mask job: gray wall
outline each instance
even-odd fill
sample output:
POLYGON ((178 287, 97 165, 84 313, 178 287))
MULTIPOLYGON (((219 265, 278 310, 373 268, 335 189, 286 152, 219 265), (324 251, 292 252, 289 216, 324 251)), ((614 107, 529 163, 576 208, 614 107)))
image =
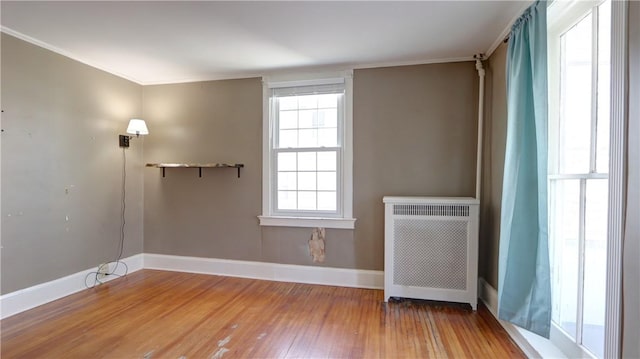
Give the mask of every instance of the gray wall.
POLYGON ((483 133, 483 163, 480 223, 479 264, 479 276, 483 278, 494 288, 498 288, 498 262, 500 227, 502 189, 504 160, 505 156, 507 117, 506 92, 506 58, 507 44, 501 44, 484 64, 486 71, 485 96, 485 113, 483 133))
MULTIPOLYGON (((153 253, 312 265, 306 244, 312 230, 307 228, 260 227, 256 216, 261 213, 262 143, 262 89, 260 78, 144 87, 144 114, 152 132, 145 145, 145 162, 212 162, 245 163, 240 180, 233 170, 209 169, 199 178, 195 169, 168 170, 165 179, 157 169, 145 169, 145 252, 153 253)), ((355 230, 327 230, 326 266, 383 270, 383 195, 473 196, 475 160, 477 77, 473 62, 458 63, 358 70, 354 74, 354 214, 357 219, 355 230)))
POLYGON ((628 154, 629 158, 628 177, 627 215, 624 241, 623 276, 623 308, 624 313, 623 334, 623 358, 640 358, 640 298, 640 146, 640 1, 629 1, 629 7, 629 81, 630 96, 629 101, 629 147, 628 154))
POLYGON ((478 76, 473 62, 424 65, 360 70, 355 72, 354 87, 354 215, 357 219, 355 232, 356 250, 354 254, 359 262, 357 268, 383 270, 384 254, 384 208, 382 202, 382 196, 474 196, 477 128, 477 98, 478 76))
MULTIPOLYGON (((2 102, 1 185, 1 235, 2 241, 1 264, 1 290, 3 294, 55 279, 90 268, 114 258, 117 254, 120 236, 120 206, 122 153, 117 143, 117 135, 124 132, 129 118, 139 114, 141 101, 141 86, 87 66, 2 33, 1 44, 2 102)), ((134 140, 127 153, 128 169, 125 257, 143 252, 141 143, 134 140)))
POLYGON ((261 211, 261 165, 262 87, 260 79, 244 79, 168 85, 148 86, 144 88, 144 116, 152 132, 145 144, 145 162, 209 163, 243 163, 245 167, 238 179, 235 169, 204 169, 202 178, 198 177, 198 169, 168 169, 163 179, 160 169, 150 168, 145 169, 145 252, 190 256, 253 260, 261 258, 260 228, 256 217, 261 211))

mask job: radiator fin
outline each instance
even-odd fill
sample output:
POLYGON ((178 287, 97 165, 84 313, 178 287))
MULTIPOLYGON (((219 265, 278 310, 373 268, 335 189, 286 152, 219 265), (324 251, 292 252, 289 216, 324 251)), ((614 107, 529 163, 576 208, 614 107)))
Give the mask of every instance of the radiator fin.
POLYGON ((397 204, 393 206, 393 214, 396 215, 425 216, 436 216, 459 217, 469 217, 469 205, 444 205, 422 204, 397 204))
MULTIPOLYGON (((393 282, 397 285, 467 290, 466 276, 467 272, 467 220, 439 220, 435 219, 427 221, 419 219, 405 219, 395 218, 394 223, 394 243, 393 282)), ((427 207, 465 207, 463 206, 423 206, 427 207)), ((409 207, 420 207, 415 205, 405 205, 409 207)))

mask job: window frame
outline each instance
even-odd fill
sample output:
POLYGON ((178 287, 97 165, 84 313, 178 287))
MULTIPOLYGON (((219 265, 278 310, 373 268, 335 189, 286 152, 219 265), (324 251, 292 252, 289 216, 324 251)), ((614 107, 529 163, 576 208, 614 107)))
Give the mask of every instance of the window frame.
MULTIPOLYGON (((611 58, 609 138, 609 164, 606 172, 598 172, 596 157, 597 148, 594 144, 596 134, 593 130, 596 125, 594 109, 596 105, 594 94, 596 87, 592 88, 592 98, 591 139, 589 168, 587 173, 559 173, 559 163, 549 155, 549 173, 550 189, 553 181, 571 179, 580 180, 580 203, 584 205, 584 189, 588 180, 607 179, 609 188, 608 209, 607 250, 607 273, 604 332, 604 357, 617 357, 620 352, 620 325, 621 321, 620 306, 621 237, 619 224, 621 217, 616 205, 620 203, 621 191, 623 178, 620 167, 622 152, 620 141, 624 120, 626 115, 624 111, 626 101, 625 90, 626 47, 626 2, 611 1, 611 58)), ((548 32, 549 78, 561 79, 560 62, 554 62, 560 60, 560 36, 586 17, 589 12, 604 2, 604 0, 596 1, 579 1, 563 2, 555 1, 549 5, 548 32)), ((551 341, 570 357, 593 357, 592 353, 566 333, 556 322, 552 320, 551 341)), ((558 144, 558 129, 553 127, 560 124, 560 82, 549 81, 549 133, 550 145, 558 144)), ((581 326, 581 319, 578 315, 577 327, 581 326)), ((592 80, 592 86, 596 86, 598 79, 592 80)), ((592 66, 597 67, 597 56, 593 55, 596 60, 592 66)), ((581 337, 580 329, 577 329, 577 338, 581 337)), ((581 221, 584 221, 584 214, 580 213, 581 221)), ((578 291, 582 289, 584 283, 580 283, 578 291)), ((593 39, 595 45, 599 40, 593 39)))
POLYGON ((263 152, 262 215, 258 216, 261 226, 312 227, 347 229, 355 229, 355 220, 352 216, 352 178, 353 170, 352 109, 353 79, 352 70, 335 73, 283 75, 275 77, 263 77, 263 152), (277 137, 274 113, 276 109, 272 102, 272 88, 279 88, 330 85, 344 83, 344 95, 342 101, 342 123, 338 123, 338 142, 336 174, 337 178, 336 189, 337 204, 336 213, 320 211, 298 210, 276 210, 277 196, 277 180, 276 157, 278 152, 289 152, 325 151, 331 148, 314 147, 276 150, 275 143, 277 137))

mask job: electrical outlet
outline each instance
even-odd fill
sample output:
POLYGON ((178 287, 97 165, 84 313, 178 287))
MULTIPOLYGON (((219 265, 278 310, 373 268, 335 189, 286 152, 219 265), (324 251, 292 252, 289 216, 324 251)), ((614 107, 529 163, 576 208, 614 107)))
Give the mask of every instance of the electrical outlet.
POLYGON ((98 266, 97 274, 98 272, 97 277, 98 279, 102 279, 106 277, 109 273, 109 264, 107 263, 103 263, 98 266))
POLYGON ((126 148, 130 146, 129 141, 130 139, 128 135, 119 135, 119 145, 120 147, 124 147, 126 148))

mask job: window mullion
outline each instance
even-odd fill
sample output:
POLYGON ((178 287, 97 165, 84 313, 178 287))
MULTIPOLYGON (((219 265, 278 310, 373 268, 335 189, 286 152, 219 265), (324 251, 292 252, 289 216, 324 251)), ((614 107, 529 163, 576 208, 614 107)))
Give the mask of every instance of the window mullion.
POLYGON ((273 123, 271 123, 271 129, 272 133, 271 138, 271 148, 277 148, 279 143, 279 105, 278 101, 273 99, 269 99, 271 105, 270 108, 271 112, 270 117, 274 119, 273 123))
POLYGON ((279 115, 278 117, 279 109, 279 103, 273 95, 273 90, 270 90, 269 99, 269 117, 274 120, 269 122, 270 129, 271 134, 269 148, 270 146, 271 161, 271 165, 269 177, 270 182, 269 184, 271 192, 270 193, 271 198, 270 201, 270 213, 273 213, 278 206, 278 175, 277 171, 278 163, 278 154, 277 149, 279 142, 279 115))
POLYGON ((547 177, 552 180, 563 179, 606 179, 608 178, 608 174, 604 173, 577 173, 573 174, 552 174, 547 177))
POLYGON ((580 197, 579 202, 579 227, 578 249, 579 253, 578 258, 578 276, 577 305, 576 328, 576 342, 581 345, 583 341, 582 337, 583 329, 584 303, 584 287, 585 265, 585 239, 586 235, 585 231, 586 227, 586 179, 580 179, 580 186, 579 193, 580 197))
POLYGON ((598 38, 598 30, 599 18, 598 7, 594 6, 592 13, 592 58, 591 105, 591 121, 590 144, 590 166, 589 171, 592 173, 596 172, 597 140, 597 130, 598 96, 597 92, 598 86, 598 47, 599 43, 598 38))
POLYGON ((564 36, 560 36, 560 57, 559 61, 560 65, 560 87, 558 105, 559 112, 557 116, 558 120, 556 125, 557 129, 557 141, 555 144, 555 155, 556 159, 555 164, 556 166, 555 173, 561 173, 560 169, 562 160, 560 155, 563 142, 562 134, 564 133, 564 127, 566 106, 565 102, 566 94, 566 84, 567 80, 566 69, 566 39, 564 36))
POLYGON ((289 147, 285 148, 274 148, 274 151, 281 152, 330 152, 339 151, 342 149, 339 147, 314 147, 294 148, 289 147))

